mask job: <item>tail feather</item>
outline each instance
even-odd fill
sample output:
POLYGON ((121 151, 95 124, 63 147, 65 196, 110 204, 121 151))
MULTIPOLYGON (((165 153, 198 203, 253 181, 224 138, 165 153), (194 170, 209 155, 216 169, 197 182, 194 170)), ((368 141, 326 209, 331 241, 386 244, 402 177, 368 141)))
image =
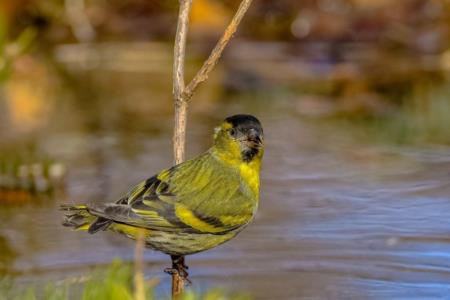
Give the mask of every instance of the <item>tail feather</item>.
POLYGON ((59 209, 65 212, 64 219, 62 225, 68 227, 70 227, 76 230, 84 230, 90 233, 94 233, 100 230, 105 230, 110 225, 112 221, 108 219, 102 217, 98 217, 91 214, 88 209, 87 205, 73 205, 75 206, 67 205, 62 205, 59 209))
POLYGON ((112 221, 106 218, 102 217, 99 217, 89 226, 88 231, 91 234, 93 234, 101 230, 105 230, 111 225, 112 221))

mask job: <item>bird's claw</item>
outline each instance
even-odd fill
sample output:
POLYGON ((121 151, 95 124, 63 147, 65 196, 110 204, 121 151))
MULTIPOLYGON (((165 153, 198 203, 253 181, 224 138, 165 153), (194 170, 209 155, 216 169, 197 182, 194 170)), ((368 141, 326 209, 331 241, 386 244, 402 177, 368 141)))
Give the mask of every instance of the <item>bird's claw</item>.
POLYGON ((173 275, 178 274, 182 280, 187 284, 185 285, 191 285, 192 283, 192 282, 189 278, 188 280, 189 273, 184 268, 180 270, 179 270, 175 268, 167 268, 163 270, 165 271, 164 272, 170 275, 173 275))
POLYGON ((190 285, 192 284, 191 280, 188 279, 189 273, 187 272, 188 268, 189 267, 185 265, 184 261, 175 261, 173 266, 170 268, 166 268, 164 271, 164 272, 173 276, 173 275, 177 274, 186 284, 186 285, 190 285))
POLYGON ((173 275, 178 273, 178 270, 174 268, 166 268, 165 267, 164 272, 170 275, 173 275))
POLYGON ((184 281, 186 286, 188 286, 192 285, 192 281, 186 277, 182 277, 183 281, 184 281))

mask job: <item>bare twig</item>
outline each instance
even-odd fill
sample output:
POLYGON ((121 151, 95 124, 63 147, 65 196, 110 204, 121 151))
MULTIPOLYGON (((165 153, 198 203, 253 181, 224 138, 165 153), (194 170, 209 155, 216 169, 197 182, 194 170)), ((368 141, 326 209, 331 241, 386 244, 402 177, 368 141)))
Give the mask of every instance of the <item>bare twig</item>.
MULTIPOLYGON (((184 81, 184 68, 186 43, 189 21, 189 15, 192 4, 192 0, 180 0, 180 4, 174 50, 173 77, 173 95, 175 106, 175 122, 173 140, 174 162, 178 164, 184 161, 185 153, 185 142, 187 119, 187 102, 182 99, 182 95, 185 88, 184 81)), ((175 299, 182 294, 184 287, 184 283, 183 279, 178 272, 172 272, 172 298, 175 299)))
POLYGON ((184 72, 185 56, 186 42, 188 30, 190 9, 191 11, 192 0, 180 0, 180 4, 178 20, 175 43, 174 50, 173 78, 173 95, 176 100, 180 99, 183 91, 185 87, 184 84, 184 72))
POLYGON ((187 101, 181 100, 175 100, 175 124, 173 142, 174 140, 174 161, 176 165, 184 161, 185 157, 185 141, 187 122, 187 109, 188 105, 187 101))
POLYGON ((180 273, 178 269, 176 264, 172 263, 172 266, 175 271, 176 269, 176 271, 172 273, 172 299, 175 300, 183 293, 185 283, 183 278, 182 278, 180 273))
MULTIPOLYGON (((184 69, 186 42, 189 22, 189 15, 192 4, 192 0, 179 0, 180 4, 174 50, 173 79, 173 95, 175 107, 175 120, 173 140, 174 162, 178 164, 184 161, 185 155, 185 144, 188 102, 199 84, 203 82, 207 79, 209 74, 217 63, 225 47, 236 31, 239 24, 251 4, 252 0, 243 0, 233 18, 220 39, 201 68, 186 88, 184 80, 184 69)), ((172 298, 175 299, 182 294, 184 287, 184 280, 179 271, 179 266, 173 261, 173 269, 178 270, 172 273, 172 298)), ((184 259, 182 256, 181 259, 184 269, 184 259)))
POLYGON ((173 140, 174 146, 174 158, 175 164, 181 163, 184 159, 184 152, 187 116, 187 104, 182 97, 183 92, 185 88, 184 83, 184 70, 185 54, 187 34, 188 33, 189 15, 192 4, 192 0, 180 0, 180 4, 177 28, 174 49, 173 80, 173 94, 175 105, 175 124, 173 140))

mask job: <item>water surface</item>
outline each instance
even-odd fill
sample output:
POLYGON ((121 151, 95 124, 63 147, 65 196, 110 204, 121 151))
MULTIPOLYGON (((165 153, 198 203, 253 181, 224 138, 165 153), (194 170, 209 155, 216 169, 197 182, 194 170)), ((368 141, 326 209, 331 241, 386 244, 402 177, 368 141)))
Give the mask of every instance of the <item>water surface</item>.
MULTIPOLYGON (((225 95, 217 91, 220 87, 212 83, 215 88, 202 90, 199 99, 193 99, 189 121, 188 148, 189 157, 206 150, 211 144, 213 128, 226 116, 236 113, 252 113, 259 117, 264 127, 266 142, 260 207, 255 221, 234 240, 210 251, 188 257, 194 288, 199 289, 216 286, 249 293, 257 299, 450 299, 450 149, 441 145, 403 146, 373 141, 358 130, 352 130, 333 122, 305 119, 296 110, 298 98, 277 93, 236 95, 225 95)), ((47 123, 33 129, 31 137, 37 148, 64 163, 69 170, 65 192, 56 194, 56 198, 20 206, 3 206, 0 210, 0 246, 4 273, 15 275, 20 282, 59 280, 82 274, 94 266, 106 264, 116 257, 132 261, 134 244, 125 238, 106 232, 90 235, 80 232, 72 232, 61 226, 61 213, 56 210, 60 204, 90 201, 113 201, 135 184, 171 164, 172 107, 170 100, 170 86, 161 87, 161 81, 171 78, 131 73, 104 73, 98 71, 72 74, 79 85, 73 91, 55 92, 53 106, 43 115, 47 123)), ((168 293, 170 280, 162 271, 170 262, 167 256, 148 250, 145 255, 147 277, 161 277, 160 293, 168 293)))

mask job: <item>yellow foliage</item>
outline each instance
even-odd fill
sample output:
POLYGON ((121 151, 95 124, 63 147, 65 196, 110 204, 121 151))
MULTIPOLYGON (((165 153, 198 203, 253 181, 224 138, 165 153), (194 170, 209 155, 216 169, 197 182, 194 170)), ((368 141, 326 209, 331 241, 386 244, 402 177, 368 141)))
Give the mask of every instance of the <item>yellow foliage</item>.
POLYGON ((229 12, 226 8, 221 2, 213 0, 194 0, 192 6, 190 19, 191 27, 194 32, 206 33, 211 32, 222 31, 226 26, 228 22, 229 18, 229 12))
POLYGON ((48 92, 49 88, 48 75, 44 67, 36 62, 30 57, 23 57, 17 61, 18 66, 14 71, 10 79, 5 83, 5 91, 8 113, 12 128, 27 131, 32 130, 41 125, 46 121, 50 106, 48 99, 48 92))

